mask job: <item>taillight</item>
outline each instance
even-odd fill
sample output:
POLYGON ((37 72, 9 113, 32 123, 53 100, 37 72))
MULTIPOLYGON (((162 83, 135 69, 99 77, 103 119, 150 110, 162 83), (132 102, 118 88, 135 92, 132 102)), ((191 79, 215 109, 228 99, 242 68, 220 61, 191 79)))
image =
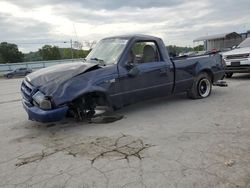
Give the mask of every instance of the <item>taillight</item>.
POLYGON ((222 58, 221 64, 225 67, 226 67, 226 63, 223 57, 222 58))

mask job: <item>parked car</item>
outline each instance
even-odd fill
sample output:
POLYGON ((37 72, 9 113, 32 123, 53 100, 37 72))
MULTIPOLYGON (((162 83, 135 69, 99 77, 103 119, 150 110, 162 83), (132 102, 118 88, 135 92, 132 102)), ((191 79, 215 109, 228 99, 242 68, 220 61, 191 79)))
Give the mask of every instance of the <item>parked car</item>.
POLYGON ((25 76, 31 73, 33 71, 29 68, 18 68, 14 70, 6 73, 5 72, 4 77, 5 77, 9 79, 10 78, 16 77, 25 76))
POLYGON ((84 62, 62 64, 42 69, 28 75, 22 83, 21 88, 22 98, 24 108, 27 112, 30 120, 44 122, 59 121, 67 115, 71 115, 81 120, 87 118, 92 118, 95 114, 99 106, 110 108, 115 110, 127 105, 136 103, 143 100, 166 96, 182 92, 187 92, 189 97, 195 99, 207 98, 211 92, 213 83, 223 78, 225 73, 224 69, 225 65, 222 62, 222 57, 218 54, 206 55, 187 58, 181 58, 174 60, 169 58, 168 52, 162 40, 156 37, 144 35, 128 35, 106 38, 101 40, 86 58, 84 62))
POLYGON ((250 73, 250 38, 247 38, 242 42, 234 49, 230 51, 223 53, 223 58, 227 66, 226 69, 226 77, 230 78, 231 77, 233 76, 233 73, 250 73))

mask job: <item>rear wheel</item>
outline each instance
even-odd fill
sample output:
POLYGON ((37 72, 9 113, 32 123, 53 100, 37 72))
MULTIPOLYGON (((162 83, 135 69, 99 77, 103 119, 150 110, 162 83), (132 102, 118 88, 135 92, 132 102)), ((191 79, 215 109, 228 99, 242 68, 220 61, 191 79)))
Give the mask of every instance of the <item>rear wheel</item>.
POLYGON ((194 82, 192 88, 188 93, 188 96, 193 99, 199 99, 208 97, 211 93, 212 89, 212 84, 211 77, 206 73, 202 73, 198 75, 197 78, 194 82))
POLYGON ((11 74, 8 74, 7 77, 9 79, 13 77, 11 74))
POLYGON ((227 78, 231 78, 233 75, 233 73, 226 73, 225 76, 227 78))

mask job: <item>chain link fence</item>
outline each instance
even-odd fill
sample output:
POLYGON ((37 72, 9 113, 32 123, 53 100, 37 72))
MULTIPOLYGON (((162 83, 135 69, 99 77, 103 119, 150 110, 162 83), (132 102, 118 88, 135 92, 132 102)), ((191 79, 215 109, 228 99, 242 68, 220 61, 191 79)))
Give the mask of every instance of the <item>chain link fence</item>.
POLYGON ((69 59, 59 60, 41 61, 28 62, 14 63, 0 64, 0 75, 5 74, 3 73, 8 72, 14 70, 18 68, 29 68, 35 71, 36 70, 47 67, 59 64, 69 63, 72 62, 77 62, 85 60, 82 58, 78 58, 80 59, 69 59))

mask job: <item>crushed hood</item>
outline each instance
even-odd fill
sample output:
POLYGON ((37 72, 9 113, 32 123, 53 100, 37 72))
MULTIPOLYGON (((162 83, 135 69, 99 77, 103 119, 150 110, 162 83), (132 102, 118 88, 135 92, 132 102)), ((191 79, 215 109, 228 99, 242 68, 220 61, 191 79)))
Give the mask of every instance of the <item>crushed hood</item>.
POLYGON ((245 54, 250 53, 250 47, 245 47, 247 48, 237 48, 230 51, 226 52, 221 55, 225 56, 232 55, 245 54))
POLYGON ((98 67, 98 64, 94 63, 80 62, 71 62, 73 63, 68 63, 56 65, 38 70, 26 76, 26 79, 34 86, 40 88, 46 88, 47 91, 57 87, 64 82, 75 76, 76 76, 85 72, 92 68, 98 67))

